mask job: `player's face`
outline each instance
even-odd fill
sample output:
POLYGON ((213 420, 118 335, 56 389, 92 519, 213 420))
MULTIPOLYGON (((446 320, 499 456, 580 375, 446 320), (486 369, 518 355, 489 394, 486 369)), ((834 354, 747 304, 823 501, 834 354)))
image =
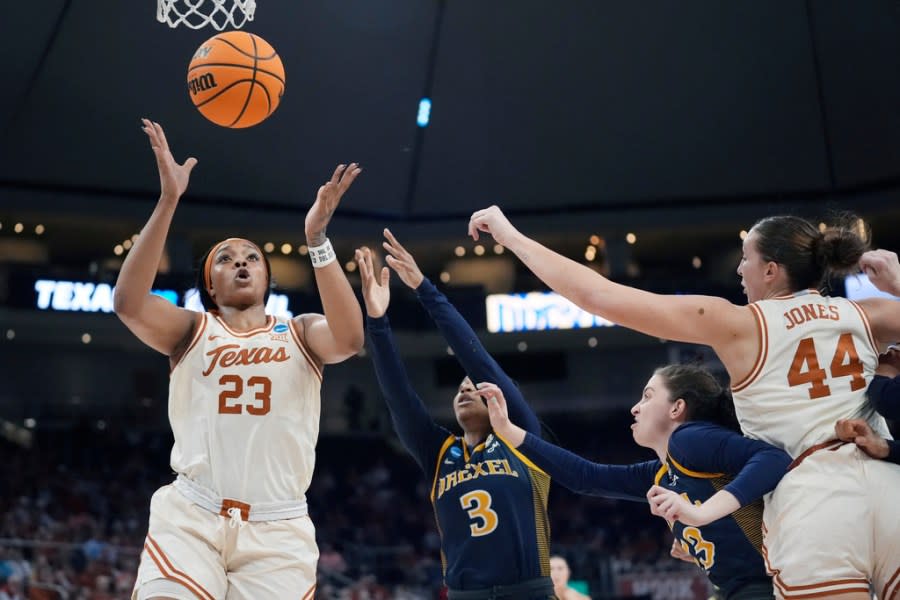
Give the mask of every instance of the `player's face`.
POLYGON ((767 264, 757 249, 757 242, 758 237, 755 231, 751 230, 744 240, 742 248, 742 256, 736 272, 741 276, 741 283, 744 293, 747 297, 749 302, 754 302, 764 298, 766 293, 764 276, 767 264))
POLYGON ((559 557, 550 557, 550 575, 553 582, 554 586, 565 586, 568 582, 570 575, 570 570, 565 560, 559 557))
POLYGON ((267 271, 263 258, 256 246, 244 240, 233 240, 219 247, 212 259, 210 275, 212 286, 211 294, 216 303, 221 306, 245 306, 263 302, 267 284, 267 271))
POLYGON ((642 393, 641 399, 632 407, 631 413, 634 417, 635 422, 631 427, 635 441, 640 445, 646 447, 655 447, 670 434, 673 422, 671 416, 672 404, 670 400, 670 393, 662 377, 655 374, 647 383, 642 393))
POLYGON ((458 391, 454 398, 454 410, 457 420, 463 429, 467 428, 467 424, 477 423, 479 426, 489 422, 489 413, 486 405, 480 396, 475 394, 476 388, 470 379, 466 376, 458 387, 458 391))

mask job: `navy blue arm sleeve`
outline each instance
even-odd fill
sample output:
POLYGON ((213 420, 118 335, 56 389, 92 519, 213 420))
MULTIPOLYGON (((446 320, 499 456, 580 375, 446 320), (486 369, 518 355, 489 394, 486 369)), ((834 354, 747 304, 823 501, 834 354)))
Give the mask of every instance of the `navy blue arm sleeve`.
POLYGON ((552 480, 577 493, 619 499, 646 501, 646 493, 654 483, 656 474, 662 466, 659 460, 648 461, 629 465, 611 465, 592 462, 542 439, 537 435, 527 433, 524 442, 516 449, 550 476, 552 480))
POLYGON ((670 438, 668 450, 670 458, 687 469, 705 473, 721 473, 735 478, 724 489, 731 493, 743 506, 754 501, 775 488, 786 472, 791 460, 787 453, 762 441, 746 438, 738 433, 710 423, 688 422, 677 428, 670 438))
POLYGON ((894 378, 879 375, 875 375, 868 389, 868 395, 869 399, 876 411, 886 418, 893 419, 900 419, 900 377, 894 378))
POLYGON ((502 391, 507 402, 510 420, 527 431, 540 435, 540 424, 538 418, 526 402, 517 386, 486 350, 473 329, 457 310, 426 276, 415 291, 420 301, 438 327, 463 368, 474 383, 488 382, 496 384, 502 391))
POLYGON ((889 450, 889 456, 884 460, 900 465, 900 441, 892 440, 888 440, 889 450))
POLYGON ((410 384, 394 340, 388 320, 386 316, 376 319, 367 316, 367 331, 378 381, 387 403, 397 433, 402 443, 415 459, 426 474, 432 473, 437 455, 444 441, 450 436, 450 432, 436 424, 428 413, 423 403, 410 384))

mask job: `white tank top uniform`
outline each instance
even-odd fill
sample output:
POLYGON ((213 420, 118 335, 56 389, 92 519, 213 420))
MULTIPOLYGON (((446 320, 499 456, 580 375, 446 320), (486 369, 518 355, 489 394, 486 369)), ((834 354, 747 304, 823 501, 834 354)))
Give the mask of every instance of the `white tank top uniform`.
POLYGON ((245 332, 232 331, 214 312, 204 313, 189 346, 170 374, 169 417, 174 436, 170 465, 178 477, 172 485, 160 489, 151 501, 151 521, 133 598, 145 598, 143 583, 174 582, 190 591, 189 598, 240 598, 281 597, 280 588, 286 598, 311 598, 315 587, 315 567, 318 556, 314 529, 308 518, 305 494, 313 476, 320 417, 321 368, 290 321, 269 316, 264 327, 245 332), (284 556, 281 575, 271 556, 284 556), (253 577, 254 569, 262 569, 266 577, 253 577), (261 522, 266 529, 243 529, 261 522))
POLYGON ((865 394, 878 362, 878 350, 865 313, 858 304, 843 298, 823 296, 811 289, 789 296, 760 301, 749 305, 757 321, 760 350, 750 374, 732 386, 736 413, 745 435, 781 447, 795 459, 788 473, 766 500, 763 552, 779 598, 808 598, 816 595, 867 592, 871 581, 881 597, 890 597, 900 583, 900 521, 891 505, 900 495, 900 467, 869 458, 853 444, 844 444, 836 439, 835 424, 840 419, 865 419, 876 433, 891 439, 886 422, 871 406, 865 394))

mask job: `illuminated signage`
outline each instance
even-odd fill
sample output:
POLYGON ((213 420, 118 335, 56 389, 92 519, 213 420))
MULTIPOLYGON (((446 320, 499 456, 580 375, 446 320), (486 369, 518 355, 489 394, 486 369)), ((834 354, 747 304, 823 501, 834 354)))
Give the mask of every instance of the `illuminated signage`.
POLYGON ((879 290, 872 284, 867 275, 862 273, 845 276, 845 287, 846 297, 851 300, 861 300, 869 298, 884 298, 900 300, 899 298, 879 290))
POLYGON ((493 294, 486 297, 487 327, 490 332, 513 332, 572 329, 615 326, 611 321, 584 311, 568 300, 554 292, 533 292, 520 294, 493 294))
MULTIPOLYGON (((113 301, 114 287, 104 283, 78 282, 59 280, 42 280, 35 281, 34 289, 37 294, 36 307, 42 310, 65 311, 75 312, 108 313, 113 312, 113 301)), ((182 297, 176 290, 160 289, 151 292, 176 305, 181 305, 188 309, 204 312, 197 289, 189 289, 182 297)), ((271 293, 267 301, 266 310, 267 314, 289 318, 294 315, 289 309, 289 300, 286 295, 271 293)))

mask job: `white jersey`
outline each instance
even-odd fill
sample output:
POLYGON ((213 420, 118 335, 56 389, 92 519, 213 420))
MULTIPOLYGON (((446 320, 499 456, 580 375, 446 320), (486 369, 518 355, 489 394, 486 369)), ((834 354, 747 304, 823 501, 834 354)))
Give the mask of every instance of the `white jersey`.
POLYGON ((732 388, 737 417, 746 436, 765 441, 783 449, 795 458, 812 446, 836 438, 835 424, 838 419, 862 418, 868 421, 875 432, 890 439, 886 423, 874 410, 868 401, 866 392, 878 361, 878 353, 865 313, 856 303, 843 298, 824 297, 811 289, 791 296, 760 301, 749 305, 757 321, 760 349, 752 371, 732 388))
POLYGON ((233 331, 214 313, 205 313, 189 347, 170 375, 169 400, 169 418, 174 435, 171 463, 173 470, 220 496, 251 504, 302 501, 312 478, 319 427, 321 372, 310 351, 301 341, 292 322, 268 316, 264 327, 241 333, 233 331))

